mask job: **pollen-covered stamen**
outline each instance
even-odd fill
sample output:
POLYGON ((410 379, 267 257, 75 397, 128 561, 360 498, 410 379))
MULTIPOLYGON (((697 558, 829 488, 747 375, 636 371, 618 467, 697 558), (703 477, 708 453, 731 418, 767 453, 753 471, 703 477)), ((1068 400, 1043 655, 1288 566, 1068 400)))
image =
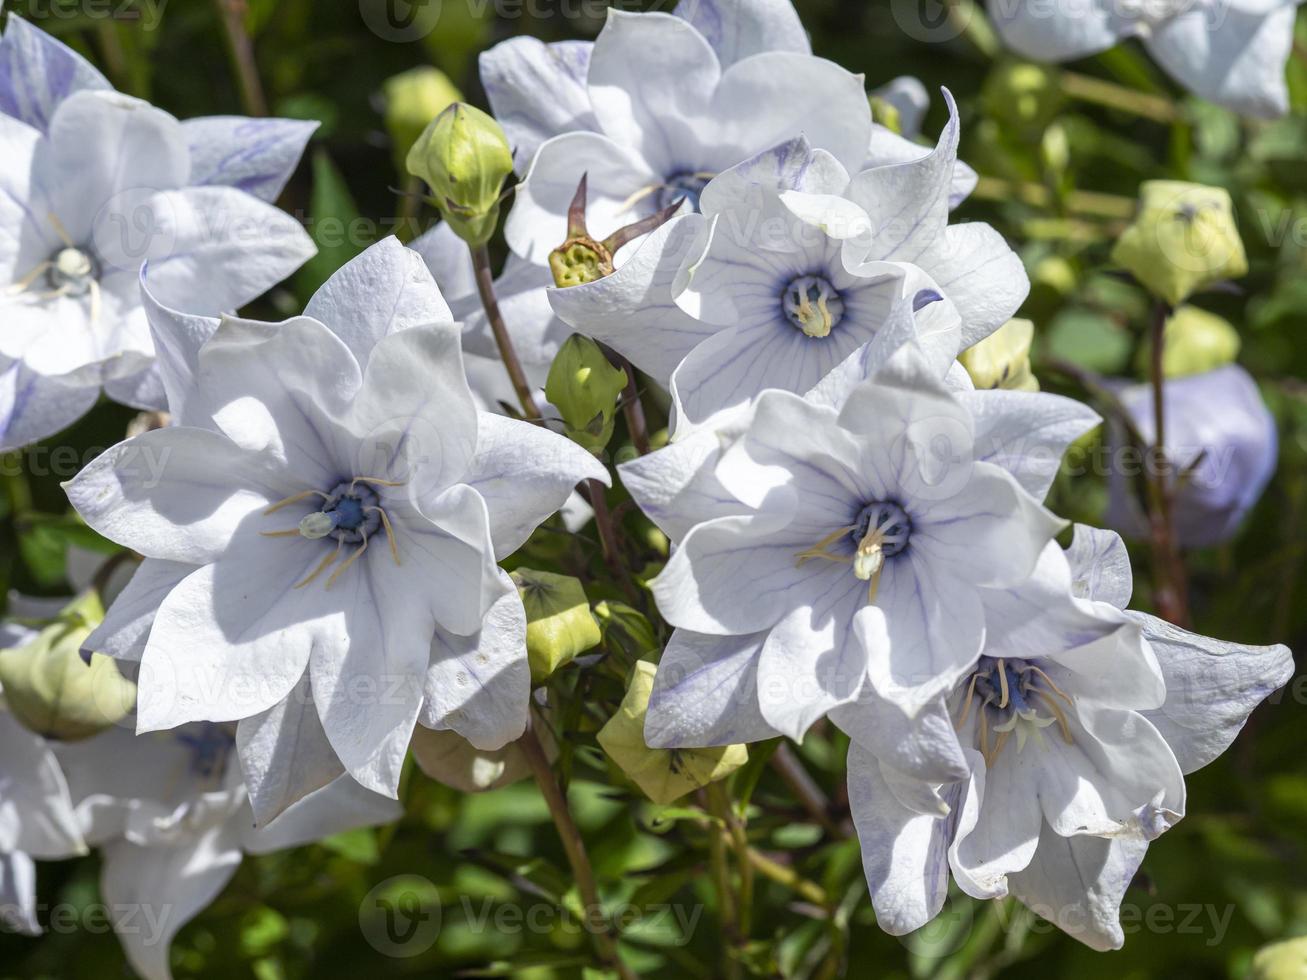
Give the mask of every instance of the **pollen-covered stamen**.
POLYGON ((836 529, 808 549, 798 554, 796 563, 799 567, 812 560, 821 560, 852 565, 855 576, 860 580, 869 582, 868 602, 874 604, 885 560, 901 553, 907 546, 911 532, 910 518, 898 504, 887 501, 878 501, 863 507, 854 523, 836 529), (853 550, 845 541, 847 535, 851 538, 853 550))
POLYGON ((782 295, 782 307, 787 318, 806 335, 815 338, 826 338, 844 317, 845 305, 839 293, 824 277, 808 275, 797 278, 786 287, 782 295))
POLYGON ((315 581, 338 560, 347 545, 359 547, 328 577, 326 588, 330 588, 367 550, 371 537, 379 531, 384 532, 394 564, 401 564, 394 527, 384 507, 377 487, 400 487, 402 484, 377 478, 357 477, 352 480, 340 483, 330 492, 308 490, 291 496, 269 507, 264 513, 270 515, 296 503, 317 497, 321 500, 320 508, 304 516, 296 529, 260 532, 267 537, 300 537, 310 540, 334 539, 336 546, 309 575, 295 585, 298 590, 315 581))
POLYGON ((977 713, 977 744, 988 765, 992 765, 1002 752, 1010 736, 1016 735, 1018 752, 1022 751, 1031 734, 1042 740, 1042 730, 1056 724, 1063 739, 1070 745, 1073 741, 1069 724, 1063 705, 1070 708, 1074 702, 1041 667, 1019 659, 982 657, 964 690, 960 704, 954 707, 958 714, 955 728, 962 731, 974 709, 977 713))

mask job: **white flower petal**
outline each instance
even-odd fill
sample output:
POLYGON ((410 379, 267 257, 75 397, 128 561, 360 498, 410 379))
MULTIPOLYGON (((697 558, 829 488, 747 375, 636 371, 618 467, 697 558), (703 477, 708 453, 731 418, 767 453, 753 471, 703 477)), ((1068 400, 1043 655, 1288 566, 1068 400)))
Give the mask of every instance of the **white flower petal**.
POLYGON ((241 720, 237 729, 237 743, 241 766, 255 818, 259 826, 264 827, 302 799, 343 775, 345 770, 326 735, 313 698, 310 677, 306 673, 283 701, 264 712, 241 720))
POLYGON ((1142 861, 1148 846, 1144 841, 1125 839, 1108 839, 1084 836, 1062 837, 1045 824, 1033 859, 1027 867, 1009 877, 1010 891, 1026 906, 1055 924, 1064 932, 1096 950, 1103 951, 1118 949, 1124 944, 1124 933, 1120 924, 1120 904, 1142 861))
POLYGON ((28 370, 18 361, 0 369, 0 452, 24 446, 60 432, 87 412, 99 398, 99 386, 94 384, 81 386, 64 384, 57 380, 43 377, 28 370))
POLYGON ((478 633, 462 637, 438 628, 430 645, 430 658, 423 683, 424 699, 419 724, 437 731, 452 730, 485 752, 499 750, 523 734, 527 720, 531 687, 530 670, 526 652, 526 618, 522 602, 506 573, 501 573, 501 580, 509 590, 489 610, 478 633))
POLYGON ((0 853, 19 851, 40 859, 61 859, 85 853, 85 847, 64 776, 53 752, 44 739, 26 729, 6 710, 0 707, 0 853))
POLYGON ((112 86, 97 69, 69 47, 16 15, 10 17, 0 43, 0 114, 18 119, 44 132, 48 127, 57 106, 70 95, 81 90, 112 90, 112 86))
POLYGON ((1123 540, 1117 532, 1076 524, 1074 530, 1073 542, 1067 552, 1067 558, 1073 579, 1073 589, 1076 595, 1091 600, 1105 602, 1121 610, 1128 606, 1133 592, 1133 577, 1129 555, 1123 540))
POLYGON ((41 935, 42 930, 37 917, 36 900, 36 875, 35 864, 30 856, 20 852, 0 853, 0 925, 19 934, 33 937, 41 935))
POLYGON ((780 735, 763 717, 759 703, 758 662, 767 633, 722 638, 675 629, 661 657, 646 715, 645 738, 650 748, 702 748, 760 741, 780 735))
POLYGON ((1059 62, 1078 59, 1114 46, 1118 40, 1135 32, 1138 28, 1130 19, 1115 11, 1118 6, 1106 0, 1054 0, 1048 2, 989 0, 987 8, 996 29, 1006 44, 1025 57, 1044 62, 1059 62))
POLYGON ((539 525, 560 509, 580 482, 593 479, 610 486, 611 477, 607 469, 590 454, 569 439, 529 423, 483 412, 478 415, 476 452, 462 480, 480 494, 488 510, 496 557, 502 560, 520 548, 539 525))
POLYGON ((676 6, 675 15, 686 20, 708 40, 724 68, 744 58, 766 51, 787 51, 803 54, 811 54, 811 46, 808 37, 790 0, 686 0, 676 6))
POLYGON ((104 845, 100 887, 104 902, 112 908, 136 909, 137 927, 120 929, 117 934, 130 965, 145 980, 172 980, 170 961, 171 943, 179 931, 217 898, 235 873, 242 860, 239 832, 232 824, 217 824, 175 845, 140 846, 121 839, 104 845))
POLYGON ((233 187, 268 202, 276 201, 298 164, 308 142, 320 124, 315 121, 273 118, 254 118, 235 116, 210 116, 185 120, 181 124, 191 154, 191 185, 213 185, 233 187))
POLYGON ((147 432, 114 447, 97 457, 65 486, 70 502, 96 532, 145 556, 192 564, 216 560, 225 550, 241 522, 288 493, 285 473, 219 434, 199 429, 176 427, 147 432))
POLYGON ((389 335, 414 327, 453 325, 453 317, 445 299, 423 260, 392 237, 387 237, 369 248, 336 271, 309 301, 304 314, 325 324, 347 344, 362 369, 366 369, 372 349, 389 335))
POLYGON ((104 619, 87 637, 82 646, 83 651, 103 653, 119 660, 139 661, 144 652, 148 635, 156 614, 167 595, 188 575, 197 569, 195 565, 147 557, 136 569, 125 588, 120 592, 106 612, 104 619))
POLYGON ((533 37, 521 36, 503 41, 481 54, 479 60, 480 77, 496 119, 503 127, 513 149, 518 174, 525 174, 541 144, 563 132, 598 129, 586 83, 593 45, 589 42, 566 41, 547 44, 533 37))
POLYGON ((403 816, 402 807, 393 800, 364 788, 346 775, 312 793, 290 808, 267 827, 255 828, 247 824, 243 827, 242 844, 247 853, 258 855, 305 845, 355 829, 392 823, 403 816))

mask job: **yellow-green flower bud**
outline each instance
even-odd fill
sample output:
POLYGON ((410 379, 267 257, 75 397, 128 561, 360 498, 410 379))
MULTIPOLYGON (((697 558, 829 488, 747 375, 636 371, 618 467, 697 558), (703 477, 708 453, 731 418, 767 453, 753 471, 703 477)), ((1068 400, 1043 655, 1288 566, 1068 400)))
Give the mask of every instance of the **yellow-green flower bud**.
POLYGON ((512 152, 503 130, 492 117, 472 106, 457 101, 449 106, 428 125, 408 154, 407 167, 410 172, 426 181, 432 190, 436 206, 454 231, 472 246, 482 246, 492 237, 498 225, 501 197, 505 183, 513 171, 512 152))
POLYGON ((58 618, 24 646, 0 651, 0 688, 10 712, 29 730, 44 737, 62 741, 75 741, 89 738, 123 719, 135 704, 136 686, 122 677, 112 659, 96 653, 88 664, 81 657, 81 646, 95 626, 103 620, 104 611, 96 593, 90 592, 67 607, 58 618))
POLYGON ((557 670, 601 642, 602 635, 580 581, 574 578, 520 567, 511 574, 526 610, 527 628, 526 642, 533 684, 542 684, 557 670))
POLYGON ((1057 70, 1046 66, 1023 62, 1006 62, 996 67, 987 78, 982 89, 982 99, 989 115, 999 120, 1007 127, 1020 131, 1040 131, 1050 123, 1061 107, 1061 97, 1057 70))
POLYGON ((385 123, 393 143, 399 167, 403 170, 408 153, 432 121, 450 105, 462 99, 462 94, 446 74, 431 66, 421 66, 391 77, 384 82, 385 123))
MULTIPOLYGON (((451 731, 433 731, 419 725, 414 732, 411 749, 418 765, 428 777, 463 792, 486 792, 531 777, 528 761, 515 741, 496 751, 479 750, 459 734, 451 731)), ((557 743, 547 725, 539 725, 536 729, 547 756, 552 761, 558 754, 557 743)))
POLYGON ((1030 358, 1035 326, 1029 320, 1013 318, 992 334, 959 355, 959 359, 978 389, 1002 389, 1028 391, 1039 391, 1039 384, 1032 372, 1030 358))
POLYGON ((748 761, 747 746, 737 745, 705 749, 652 749, 646 743, 644 737, 645 719, 657 669, 655 665, 642 661, 636 664, 627 692, 617 712, 598 733, 597 739, 600 745, 630 779, 655 803, 666 806, 690 792, 729 775, 748 761))
POLYGON ((1145 287, 1174 307, 1201 288, 1215 281, 1240 277, 1248 270, 1245 250, 1236 226, 1230 194, 1222 188, 1175 181, 1150 181, 1142 184, 1139 211, 1135 220, 1120 237, 1112 253, 1112 260, 1132 273, 1145 287))
POLYGON ((621 650, 632 661, 658 650, 661 645, 652 625, 646 617, 630 606, 618 601, 604 601, 595 606, 594 613, 600 623, 607 648, 621 650))
MULTIPOLYGON (((1163 355, 1163 372, 1165 377, 1176 378, 1205 373, 1233 362, 1237 359, 1241 346, 1241 339, 1236 329, 1225 319, 1207 311, 1193 306, 1182 306, 1174 312, 1166 322, 1163 355)), ((1148 374, 1151 362, 1151 342, 1147 342, 1141 347, 1136 367, 1142 374, 1148 374)))
POLYGON ((612 365, 602 350, 594 341, 580 335, 572 335, 563 345, 552 364, 546 382, 546 397, 558 410, 567 427, 569 437, 592 452, 600 452, 611 439, 619 400, 627 384, 626 373, 612 365))
POLYGON ((1271 944, 1261 949, 1253 958, 1251 969, 1248 974, 1248 980, 1307 980, 1307 936, 1271 944))
POLYGON ((897 134, 902 134, 902 122, 898 108, 888 100, 873 93, 869 98, 873 117, 876 122, 897 134))

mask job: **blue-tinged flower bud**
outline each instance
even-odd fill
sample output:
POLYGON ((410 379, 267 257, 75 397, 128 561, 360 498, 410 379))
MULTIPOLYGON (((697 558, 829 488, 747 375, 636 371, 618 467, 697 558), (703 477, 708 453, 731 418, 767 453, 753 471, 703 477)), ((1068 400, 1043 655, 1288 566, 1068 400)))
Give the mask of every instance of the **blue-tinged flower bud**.
POLYGON ((526 568, 519 568, 511 574, 525 608, 527 623, 526 643, 533 684, 542 684, 557 670, 601 642, 602 635, 581 582, 574 578, 526 568))
MULTIPOLYGON (((518 743, 512 742, 498 750, 481 750, 455 731, 434 731, 418 725, 415 729, 410 747, 417 765, 428 777, 462 792, 474 793, 491 791, 531 777, 530 766, 518 743)), ((548 725, 539 725, 536 729, 547 756, 551 761, 558 757, 558 745, 548 725)))
POLYGON ((591 339, 573 334, 563 345, 552 364, 546 382, 546 397, 558 410, 566 424, 569 437, 592 452, 600 452, 612 437, 619 400, 627 384, 627 374, 612 365, 600 347, 591 339))
MULTIPOLYGON (((1245 515, 1261 497, 1275 469, 1278 457, 1278 436, 1274 418, 1268 410, 1252 377, 1242 367, 1232 364, 1207 373, 1171 380, 1165 384, 1166 454, 1178 479, 1175 489, 1175 527, 1182 547, 1211 547, 1232 539, 1245 515)), ((1126 439, 1119 423, 1109 426, 1110 473, 1107 523, 1125 535, 1144 538, 1148 524, 1136 493, 1135 474, 1144 464, 1119 452, 1126 439)), ((1153 398, 1150 384, 1122 384, 1118 395, 1144 440, 1153 438, 1153 398)))
POLYGON ((1203 287, 1217 281, 1240 277, 1248 271, 1246 255, 1235 221, 1230 193, 1221 188, 1176 181, 1149 181, 1142 184, 1139 211, 1133 224, 1124 231, 1112 251, 1112 260, 1135 276, 1145 287, 1174 307, 1203 287))
POLYGON ((618 710, 596 736, 599 744, 629 778, 655 803, 666 805, 695 790, 728 776, 748 761, 748 750, 744 744, 705 749, 655 749, 648 746, 644 736, 645 719, 657 669, 653 664, 642 661, 636 664, 627 692, 618 710))
POLYGON ((92 591, 72 603, 49 625, 26 645, 0 651, 0 688, 10 712, 30 731, 52 740, 77 741, 91 737, 123 719, 135 704, 136 686, 122 677, 112 659, 96 653, 87 664, 81 653, 82 644, 105 615, 98 595, 92 591))
POLYGON ((1011 390, 1038 391, 1039 385, 1031 370, 1030 353, 1034 335, 1034 325, 1030 320, 1013 318, 992 334, 958 356, 978 390, 999 388, 1011 390))
POLYGON ((505 183, 513 171, 512 152, 503 130, 492 117, 472 106, 457 101, 448 107, 428 125, 408 154, 407 165, 410 172, 426 181, 432 190, 435 204, 452 229, 472 246, 482 246, 492 237, 498 225, 501 199, 505 183))
POLYGON ((1026 62, 1009 61, 998 65, 990 74, 982 87, 982 98, 989 116, 999 120, 1008 128, 1019 131, 1036 132, 1042 131, 1058 113, 1062 102, 1056 69, 1026 62))
POLYGON ((387 79, 383 87, 385 106, 385 123, 392 140, 401 170, 409 152, 431 122, 450 105, 462 99, 462 94, 445 73, 431 66, 420 66, 387 79))
MULTIPOLYGON (((1191 306, 1182 306, 1166 321, 1163 357, 1164 377, 1175 378, 1204 373, 1234 362, 1241 348, 1241 339, 1236 329, 1225 319, 1202 309, 1191 306)), ((1151 341, 1141 346, 1136 366, 1141 374, 1148 374, 1151 358, 1151 341)))

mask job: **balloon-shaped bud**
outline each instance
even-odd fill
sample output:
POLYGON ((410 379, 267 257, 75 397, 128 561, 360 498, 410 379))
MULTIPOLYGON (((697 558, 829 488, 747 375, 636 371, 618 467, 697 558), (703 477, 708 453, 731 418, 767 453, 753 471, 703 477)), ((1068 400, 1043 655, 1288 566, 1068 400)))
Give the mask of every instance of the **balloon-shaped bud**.
POLYGON ((666 805, 695 790, 728 776, 747 762, 748 754, 745 744, 703 749, 657 749, 647 746, 644 735, 645 720, 657 670, 654 664, 642 660, 636 664, 625 696, 618 710, 599 732, 597 738, 599 744, 629 778, 655 803, 666 805))
MULTIPOLYGON (((1224 318, 1194 306, 1182 306, 1174 312, 1164 326, 1163 372, 1167 378, 1178 378, 1204 373, 1235 362, 1241 348, 1241 339, 1236 329, 1224 318)), ((1151 342, 1145 342, 1141 347, 1136 367, 1143 374, 1148 374, 1151 361, 1151 342)))
POLYGON ((392 140, 401 171, 409 152, 431 122, 450 105, 462 99, 462 94, 445 73, 431 66, 421 66, 388 78, 383 86, 385 123, 392 140))
POLYGON ((430 185, 435 204, 452 229, 472 247, 484 246, 493 235, 499 223, 501 199, 505 183, 513 171, 512 152, 503 130, 491 116, 468 104, 456 102, 449 106, 427 126, 409 152, 407 159, 407 169, 430 185))
POLYGON ((1172 306, 1177 306, 1196 291, 1214 282, 1240 277, 1248 271, 1246 253, 1236 225, 1231 197, 1224 188, 1174 181, 1149 181, 1142 184, 1139 210, 1133 224, 1124 231, 1113 249, 1112 260, 1127 270, 1149 290, 1172 306))
POLYGON ((88 662, 82 658, 82 645, 95 627, 103 620, 104 612, 97 594, 92 591, 72 603, 25 645, 0 651, 0 688, 10 712, 29 730, 48 739, 70 742, 89 738, 123 719, 134 706, 136 695, 135 685, 121 676, 111 658, 95 653, 88 662))
POLYGON ((526 643, 533 684, 545 682, 557 670, 601 642, 602 635, 580 581, 574 578, 520 567, 511 574, 525 608, 527 624, 526 643))
POLYGON ((600 452, 612 437, 619 400, 627 384, 626 373, 612 365, 603 351, 592 339, 573 334, 563 345, 553 361, 546 382, 546 397, 558 410, 566 424, 569 437, 592 452, 600 452))
POLYGON ((992 334, 959 355, 959 359, 978 389, 1002 389, 1028 391, 1039 391, 1039 384, 1032 372, 1030 358, 1035 326, 1029 320, 1013 318, 992 334))
POLYGON ((1258 951, 1253 958, 1250 970, 1247 975, 1247 980, 1302 980, 1307 977, 1307 936, 1270 944, 1258 951))

